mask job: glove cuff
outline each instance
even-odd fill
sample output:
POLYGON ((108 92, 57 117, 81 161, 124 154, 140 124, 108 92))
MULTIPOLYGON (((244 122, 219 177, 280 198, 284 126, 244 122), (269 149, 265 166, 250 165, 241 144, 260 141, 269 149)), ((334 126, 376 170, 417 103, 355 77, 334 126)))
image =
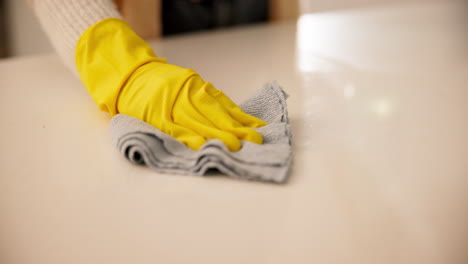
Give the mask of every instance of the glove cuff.
POLYGON ((80 37, 88 28, 102 20, 109 18, 121 18, 121 16, 112 0, 35 0, 35 12, 55 49, 62 59, 65 64, 74 71, 76 71, 75 62, 75 52, 78 41, 80 37))

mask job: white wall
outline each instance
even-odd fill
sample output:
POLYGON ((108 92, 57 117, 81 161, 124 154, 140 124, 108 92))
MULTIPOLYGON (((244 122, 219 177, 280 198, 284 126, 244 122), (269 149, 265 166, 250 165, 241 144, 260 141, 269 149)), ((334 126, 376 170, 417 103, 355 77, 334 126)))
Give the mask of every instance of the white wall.
POLYGON ((311 13, 315 12, 328 11, 340 9, 344 9, 360 7, 365 7, 372 6, 393 4, 400 3, 428 2, 447 1, 451 0, 299 0, 300 4, 301 13, 311 13))
POLYGON ((26 0, 6 0, 7 25, 8 29, 9 55, 16 56, 23 56, 36 54, 53 52, 53 49, 46 36, 42 31, 38 21, 31 8, 27 5, 26 0))

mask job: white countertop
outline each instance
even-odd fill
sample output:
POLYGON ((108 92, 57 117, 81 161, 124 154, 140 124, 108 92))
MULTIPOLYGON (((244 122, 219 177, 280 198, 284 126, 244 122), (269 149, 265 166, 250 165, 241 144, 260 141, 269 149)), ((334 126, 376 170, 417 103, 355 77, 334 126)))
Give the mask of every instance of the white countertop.
POLYGON ((145 168, 131 165, 111 146, 108 128, 110 117, 99 111, 77 79, 52 55, 0 61, 0 262, 5 264, 144 263, 353 263, 365 264, 398 263, 468 263, 468 210, 466 194, 468 179, 468 38, 466 6, 442 1, 438 4, 419 4, 363 9, 303 16, 297 23, 271 24, 175 37, 152 43, 159 55, 168 58, 171 63, 194 68, 237 102, 244 100, 265 82, 276 79, 291 96, 289 104, 295 142, 295 161, 289 184, 279 185, 241 181, 219 176, 205 178, 157 174, 145 168))

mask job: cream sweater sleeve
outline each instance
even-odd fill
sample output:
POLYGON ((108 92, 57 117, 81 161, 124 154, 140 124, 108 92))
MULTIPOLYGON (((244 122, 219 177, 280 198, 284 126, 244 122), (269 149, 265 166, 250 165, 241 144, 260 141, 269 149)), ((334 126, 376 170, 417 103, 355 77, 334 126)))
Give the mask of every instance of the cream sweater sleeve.
POLYGON ((66 65, 76 73, 75 60, 75 51, 77 43, 80 37, 89 27, 102 20, 108 18, 122 18, 112 0, 34 0, 34 6, 35 12, 44 30, 48 36, 52 44, 66 65))

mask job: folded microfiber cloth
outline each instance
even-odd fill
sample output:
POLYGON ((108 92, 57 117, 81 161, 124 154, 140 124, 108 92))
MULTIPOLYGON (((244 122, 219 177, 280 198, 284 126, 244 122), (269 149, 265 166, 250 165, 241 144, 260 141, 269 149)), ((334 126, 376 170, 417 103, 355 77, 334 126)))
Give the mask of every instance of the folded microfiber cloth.
POLYGON ((260 145, 243 140, 241 150, 231 153, 220 140, 214 139, 209 140, 197 151, 192 150, 172 137, 160 131, 154 127, 138 119, 122 114, 118 114, 112 119, 110 128, 113 143, 124 156, 134 164, 145 165, 158 172, 188 175, 204 175, 210 170, 215 169, 233 178, 281 183, 286 181, 292 165, 291 134, 286 103, 287 95, 276 82, 267 83, 252 97, 240 105, 243 111, 265 121, 268 125, 255 129, 263 135, 264 143, 260 145))

